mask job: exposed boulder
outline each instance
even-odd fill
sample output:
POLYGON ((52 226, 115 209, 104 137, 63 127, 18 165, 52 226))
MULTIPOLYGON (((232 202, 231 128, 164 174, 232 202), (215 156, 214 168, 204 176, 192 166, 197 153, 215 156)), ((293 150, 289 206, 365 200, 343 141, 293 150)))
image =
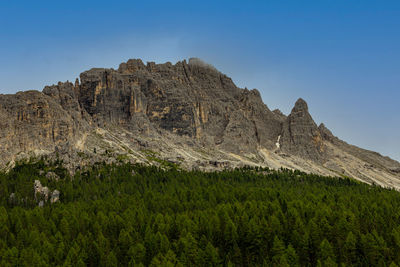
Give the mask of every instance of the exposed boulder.
POLYGON ((36 201, 39 201, 39 206, 43 206, 45 202, 47 202, 49 198, 50 195, 51 197, 50 202, 53 203, 59 201, 60 192, 58 190, 54 190, 53 192, 50 191, 48 187, 43 187, 40 181, 39 180, 35 180, 34 183, 34 197, 36 201))
POLYGON ((17 200, 18 201, 15 193, 11 193, 9 197, 9 204, 12 205, 12 206, 17 204, 17 200))
POLYGON ((59 201, 60 193, 58 190, 54 190, 51 196, 50 202, 53 204, 54 203, 59 201))
POLYGON ((53 180, 57 181, 61 178, 55 173, 53 172, 49 172, 46 174, 46 178, 50 179, 48 180, 53 180))
POLYGON ((39 180, 35 180, 34 183, 34 194, 35 200, 40 200, 38 199, 44 198, 46 202, 47 201, 49 194, 49 189, 47 187, 43 187, 40 181, 39 180))
POLYGON ((209 161, 209 164, 215 166, 219 168, 221 168, 225 169, 230 167, 230 163, 226 161, 209 161))

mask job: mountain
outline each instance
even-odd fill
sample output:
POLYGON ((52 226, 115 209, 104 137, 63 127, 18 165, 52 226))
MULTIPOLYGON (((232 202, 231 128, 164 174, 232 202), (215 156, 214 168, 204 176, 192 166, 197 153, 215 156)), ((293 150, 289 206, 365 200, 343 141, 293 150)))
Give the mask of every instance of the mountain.
POLYGON ((11 167, 17 159, 43 155, 60 158, 72 173, 80 167, 100 161, 112 162, 118 160, 123 160, 153 164, 174 164, 190 169, 211 170, 217 168, 228 168, 246 165, 298 169, 306 172, 335 176, 349 176, 364 182, 400 189, 400 163, 377 153, 350 145, 336 137, 322 124, 317 126, 308 110, 308 105, 303 99, 299 99, 287 117, 278 110, 272 111, 264 104, 258 91, 238 88, 231 79, 208 64, 192 57, 188 62, 157 64, 150 62, 145 64, 139 59, 133 59, 121 64, 117 70, 96 68, 83 72, 75 83, 67 82, 45 87, 42 92, 36 91, 19 92, 14 95, 0 95, 0 166, 11 167))

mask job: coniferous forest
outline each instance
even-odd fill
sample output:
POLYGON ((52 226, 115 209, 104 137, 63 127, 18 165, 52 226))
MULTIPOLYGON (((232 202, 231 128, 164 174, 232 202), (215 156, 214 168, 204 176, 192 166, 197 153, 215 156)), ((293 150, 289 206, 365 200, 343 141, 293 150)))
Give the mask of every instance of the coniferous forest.
POLYGON ((216 172, 186 171, 173 167, 163 169, 149 166, 125 164, 112 165, 98 164, 71 177, 58 161, 48 165, 44 160, 19 163, 7 173, 0 173, 0 266, 397 266, 400 262, 400 192, 359 183, 347 178, 322 177, 284 169, 278 171, 258 168, 246 168, 216 172), (51 190, 57 189, 61 192, 60 201, 53 204, 47 202, 40 208, 34 196, 33 185, 35 180, 39 180, 51 190), (49 171, 56 173, 58 178, 54 179, 45 175, 49 171))

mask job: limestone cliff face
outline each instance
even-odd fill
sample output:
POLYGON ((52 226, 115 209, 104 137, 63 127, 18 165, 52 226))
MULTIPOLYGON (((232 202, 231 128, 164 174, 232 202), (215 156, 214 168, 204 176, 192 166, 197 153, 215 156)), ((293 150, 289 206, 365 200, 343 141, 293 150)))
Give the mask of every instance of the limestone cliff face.
POLYGON ((121 64, 118 70, 106 69, 92 69, 81 74, 80 78, 81 82, 78 92, 78 98, 83 107, 97 125, 114 124, 121 125, 133 129, 141 127, 141 122, 136 119, 138 114, 143 115, 154 126, 182 136, 188 136, 203 144, 220 146, 227 150, 236 152, 254 150, 261 144, 268 146, 273 146, 271 140, 278 135, 281 129, 281 123, 275 114, 270 111, 262 102, 260 94, 256 90, 250 91, 237 88, 229 77, 193 58, 187 64, 185 60, 174 65, 169 63, 163 64, 149 63, 145 66, 141 60, 130 60, 126 63, 121 64))
POLYGON ((164 64, 144 63, 139 59, 133 59, 119 65, 117 70, 112 69, 96 68, 83 72, 74 84, 67 82, 45 87, 42 92, 35 91, 21 92, 14 95, 0 95, 0 165, 3 166, 20 155, 32 152, 36 154, 60 153, 71 169, 96 161, 109 160, 114 155, 122 155, 135 161, 149 163, 148 151, 169 161, 177 163, 189 168, 232 167, 244 165, 261 165, 275 168, 284 167, 330 175, 347 175, 368 182, 400 188, 400 163, 378 154, 349 145, 336 137, 323 125, 317 126, 309 113, 307 103, 299 98, 291 112, 287 117, 278 110, 271 111, 263 102, 258 91, 238 88, 231 79, 214 68, 198 59, 164 64), (78 158, 76 151, 88 153, 90 157, 78 158))
POLYGON ((0 115, 1 119, 0 134, 0 143, 2 156, 0 160, 3 164, 11 161, 16 154, 23 152, 39 150, 44 151, 54 151, 56 146, 61 146, 66 144, 75 138, 78 134, 76 125, 80 123, 73 116, 65 111, 60 104, 56 102, 53 98, 37 91, 20 92, 15 95, 0 95, 0 115))

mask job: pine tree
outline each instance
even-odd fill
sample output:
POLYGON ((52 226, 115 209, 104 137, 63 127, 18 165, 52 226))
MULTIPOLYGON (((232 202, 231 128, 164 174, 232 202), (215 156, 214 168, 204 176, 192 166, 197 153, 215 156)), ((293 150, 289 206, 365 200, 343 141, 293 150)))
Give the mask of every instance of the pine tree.
POLYGON ((106 267, 117 267, 118 265, 118 261, 114 253, 114 252, 111 251, 108 255, 106 259, 105 266, 106 267))
POLYGON ((297 254, 295 250, 291 244, 290 243, 285 251, 285 254, 287 261, 289 265, 295 267, 295 266, 299 266, 299 259, 297 254))
POLYGON ((18 249, 15 247, 7 249, 5 249, 1 250, 0 253, 1 257, 0 255, 0 266, 18 266, 18 249))
POLYGON ((272 250, 272 261, 274 264, 278 264, 281 262, 281 258, 285 253, 285 248, 284 243, 280 240, 278 236, 275 236, 274 238, 272 250))
POLYGON ((351 232, 349 232, 345 241, 343 249, 344 249, 344 255, 346 263, 350 265, 356 263, 358 257, 357 256, 357 246, 356 248, 357 241, 353 233, 351 232))
POLYGON ((323 260, 324 261, 328 259, 329 258, 333 259, 335 255, 334 254, 332 246, 329 242, 328 240, 324 239, 321 243, 319 249, 319 259, 323 260))
POLYGON ((146 256, 146 249, 143 244, 139 243, 137 243, 129 248, 128 255, 129 261, 132 262, 132 261, 136 264, 141 264, 139 263, 145 264, 146 256))
POLYGON ((204 261, 207 265, 208 266, 218 266, 220 263, 220 261, 218 253, 215 247, 210 243, 208 243, 205 249, 204 254, 204 261))

